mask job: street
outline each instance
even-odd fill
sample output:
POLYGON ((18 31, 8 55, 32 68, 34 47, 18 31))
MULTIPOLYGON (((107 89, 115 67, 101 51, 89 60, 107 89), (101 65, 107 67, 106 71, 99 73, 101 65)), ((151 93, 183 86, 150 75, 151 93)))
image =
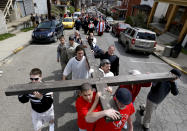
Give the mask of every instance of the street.
MULTIPOLYGON (((23 104, 18 101, 17 96, 5 96, 4 92, 9 85, 16 84, 21 84, 29 82, 29 73, 31 69, 37 67, 41 69, 43 73, 43 81, 57 81, 61 80, 62 73, 61 72, 61 67, 59 63, 57 63, 56 56, 56 52, 59 41, 57 43, 45 44, 32 44, 17 54, 10 58, 8 62, 1 67, 4 73, 0 80, 1 85, 0 94, 1 97, 0 102, 1 106, 0 107, 1 116, 0 121, 0 127, 1 131, 32 131, 33 129, 31 118, 31 110, 30 103, 23 104)), ((181 131, 187 128, 187 100, 186 98, 187 90, 185 87, 187 84, 187 76, 182 76, 181 80, 177 80, 180 93, 177 97, 173 96, 170 94, 158 108, 155 113, 152 120, 151 127, 151 131, 181 131)), ((97 45, 102 49, 107 50, 109 45, 115 45, 116 49, 115 53, 120 57, 120 75, 125 74, 127 75, 129 70, 136 69, 143 73, 161 73, 168 72, 172 68, 161 60, 153 55, 147 56, 142 53, 134 53, 128 54, 124 52, 124 47, 117 42, 118 40, 113 34, 105 32, 103 36, 95 36, 97 39, 97 45)), ((76 121, 77 119, 75 107, 75 101, 74 92, 73 91, 69 92, 55 92, 54 95, 55 123, 55 131, 77 131, 78 129, 76 121)), ((133 115, 133 122, 135 131, 141 131, 140 118, 139 113, 136 111, 139 109, 139 105, 146 102, 146 97, 148 92, 150 88, 145 88, 141 90, 141 91, 135 102, 135 115, 133 115)), ((64 32, 67 43, 68 41, 69 34, 73 34, 73 30, 65 30, 64 32)), ((81 31, 82 39, 85 39, 82 29, 81 31)))

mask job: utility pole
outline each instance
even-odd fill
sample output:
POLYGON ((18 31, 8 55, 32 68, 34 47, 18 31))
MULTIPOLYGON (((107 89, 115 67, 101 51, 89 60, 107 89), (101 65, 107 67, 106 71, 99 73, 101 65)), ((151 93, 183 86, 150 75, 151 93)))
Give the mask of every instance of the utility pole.
POLYGON ((48 12, 48 19, 51 20, 51 5, 50 0, 47 0, 47 4, 48 12))

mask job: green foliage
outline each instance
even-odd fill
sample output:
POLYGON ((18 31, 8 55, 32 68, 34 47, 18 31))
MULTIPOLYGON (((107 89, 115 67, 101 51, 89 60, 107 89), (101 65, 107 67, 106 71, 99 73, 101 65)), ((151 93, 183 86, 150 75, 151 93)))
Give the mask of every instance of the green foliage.
POLYGON ((70 13, 74 13, 75 12, 75 8, 72 6, 68 6, 67 10, 71 11, 70 12, 70 13))
POLYGON ((5 33, 6 34, 1 34, 0 37, 0 41, 7 39, 11 37, 15 36, 15 34, 5 33))
POLYGON ((34 29, 34 27, 31 27, 27 28, 21 29, 21 32, 26 32, 34 29))
POLYGON ((146 24, 147 22, 146 23, 147 18, 146 20, 147 16, 143 13, 141 13, 137 14, 137 15, 133 17, 134 24, 136 27, 147 28, 146 24))
POLYGON ((64 14, 64 10, 54 5, 51 5, 51 15, 56 17, 60 15, 60 14, 64 14))
POLYGON ((125 23, 130 24, 132 26, 134 26, 134 24, 131 16, 128 16, 125 21, 125 23))
POLYGON ((79 8, 75 11, 80 12, 80 8, 79 8))
POLYGON ((135 16, 129 16, 126 18, 125 23, 127 23, 131 25, 132 26, 143 28, 147 29, 146 28, 148 27, 146 25, 147 21, 146 23, 147 19, 147 16, 145 14, 141 13, 140 13, 135 16))
POLYGON ((186 55, 187 55, 187 49, 182 48, 182 51, 181 52, 186 55))

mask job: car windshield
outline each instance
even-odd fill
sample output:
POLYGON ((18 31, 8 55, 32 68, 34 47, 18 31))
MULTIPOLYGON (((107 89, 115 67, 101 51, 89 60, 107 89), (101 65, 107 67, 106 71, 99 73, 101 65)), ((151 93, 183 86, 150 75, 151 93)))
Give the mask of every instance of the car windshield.
POLYGON ((47 22, 43 22, 39 24, 37 28, 40 28, 45 29, 43 28, 47 29, 53 27, 55 27, 55 22, 53 21, 45 21, 47 22))
POLYGON ((110 21, 112 21, 114 20, 110 17, 105 18, 110 21))
POLYGON ((79 16, 79 14, 75 14, 72 16, 77 17, 79 16))
POLYGON ((155 34, 153 34, 145 32, 140 32, 137 34, 137 38, 140 39, 152 40, 156 40, 156 38, 155 34))
POLYGON ((120 23, 119 26, 119 28, 124 29, 126 29, 128 26, 122 23, 120 23))
POLYGON ((64 22, 71 22, 74 21, 70 18, 66 18, 65 17, 64 22))

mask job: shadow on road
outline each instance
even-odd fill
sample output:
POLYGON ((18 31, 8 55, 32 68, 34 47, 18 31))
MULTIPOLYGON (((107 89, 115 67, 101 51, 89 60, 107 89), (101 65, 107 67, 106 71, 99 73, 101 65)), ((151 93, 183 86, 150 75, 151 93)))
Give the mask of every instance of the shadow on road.
MULTIPOLYGON (((76 99, 77 98, 72 96, 72 97, 67 94, 63 93, 63 96, 61 93, 63 92, 54 92, 54 97, 53 95, 54 101, 54 105, 55 121, 55 131, 76 131, 76 130, 78 131, 78 127, 76 121, 77 123, 77 119, 70 118, 70 120, 65 123, 64 122, 59 124, 58 124, 59 119, 62 119, 66 113, 75 113, 76 111, 75 107, 73 103, 74 103, 76 99), (63 123, 63 127, 62 125, 63 123), (67 96, 69 97, 66 97, 67 96)), ((51 73, 55 74, 44 78, 42 79, 45 81, 52 81, 52 80, 56 81, 60 81, 62 77, 62 75, 61 70, 56 70, 51 73)), ((42 131, 48 131, 48 128, 50 127, 45 127, 47 128, 42 129, 42 131)))
POLYGON ((54 75, 43 78, 43 81, 50 81, 55 80, 53 81, 58 81, 62 80, 62 71, 60 70, 56 70, 52 72, 54 75))

